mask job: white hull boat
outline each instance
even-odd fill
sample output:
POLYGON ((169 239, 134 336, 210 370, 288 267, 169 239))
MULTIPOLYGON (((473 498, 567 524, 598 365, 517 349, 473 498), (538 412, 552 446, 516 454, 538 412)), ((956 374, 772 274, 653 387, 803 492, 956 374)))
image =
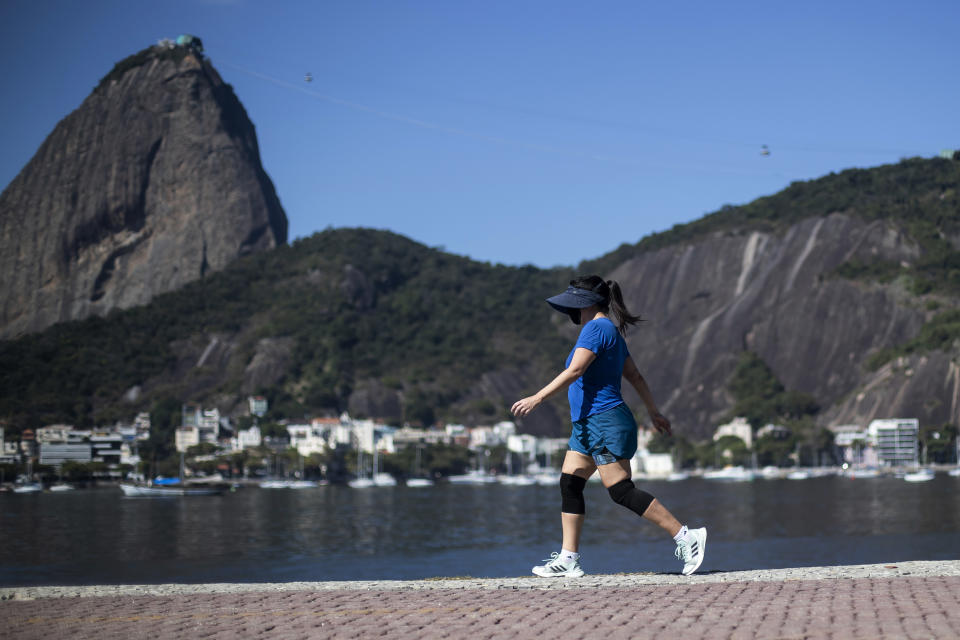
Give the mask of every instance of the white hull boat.
POLYGON ((431 479, 427 478, 410 478, 406 480, 406 486, 411 487, 425 487, 434 486, 435 483, 431 479))
POLYGON ((703 474, 703 478, 709 480, 734 481, 749 481, 754 479, 754 473, 741 466, 729 467, 720 470, 708 471, 703 474))
POLYGON ((923 482, 933 480, 936 474, 932 470, 926 469, 922 469, 915 472, 908 473, 903 476, 903 479, 908 482, 923 482))
POLYGON ((319 487, 319 483, 314 481, 298 480, 272 480, 268 481, 260 482, 260 487, 266 489, 304 489, 319 487))
POLYGON ((225 491, 225 487, 212 486, 194 487, 170 485, 160 486, 150 486, 121 483, 120 488, 123 492, 125 496, 136 497, 160 497, 183 496, 194 496, 217 495, 221 494, 225 491))
POLYGON ((466 474, 450 476, 447 480, 452 484, 463 484, 478 485, 495 483, 497 480, 495 476, 482 472, 477 472, 473 471, 466 474))

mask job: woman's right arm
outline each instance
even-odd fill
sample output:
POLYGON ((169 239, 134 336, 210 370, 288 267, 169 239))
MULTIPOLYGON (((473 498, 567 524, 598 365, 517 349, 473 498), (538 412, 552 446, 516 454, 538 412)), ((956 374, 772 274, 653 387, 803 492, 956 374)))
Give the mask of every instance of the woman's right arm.
POLYGON ((623 377, 627 379, 640 396, 647 410, 654 427, 659 432, 667 435, 671 435, 671 425, 668 419, 661 414, 656 405, 651 392, 644 378, 638 369, 631 356, 628 355, 624 363, 623 373, 623 377))
POLYGON ((595 353, 585 347, 579 347, 575 350, 569 366, 552 381, 535 395, 524 398, 514 403, 511 409, 512 414, 519 417, 525 416, 534 410, 545 400, 559 391, 566 388, 584 373, 596 357, 595 353))

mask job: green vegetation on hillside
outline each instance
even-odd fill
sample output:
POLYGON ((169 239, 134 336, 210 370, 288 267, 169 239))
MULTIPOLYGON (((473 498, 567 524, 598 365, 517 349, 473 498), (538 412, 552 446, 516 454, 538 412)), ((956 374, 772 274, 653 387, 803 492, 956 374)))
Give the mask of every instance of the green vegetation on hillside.
POLYGON ((787 391, 767 364, 756 354, 750 351, 746 351, 742 354, 729 384, 729 389, 736 400, 730 416, 743 416, 755 430, 767 423, 783 420, 796 420, 817 414, 819 408, 814 398, 808 394, 794 391, 787 391))
POLYGON ((568 279, 570 273, 481 263, 428 248, 391 233, 367 230, 331 230, 274 250, 243 258, 225 269, 141 307, 53 327, 15 341, 0 342, 0 417, 14 429, 64 421, 84 427, 129 418, 136 409, 170 410, 178 401, 202 400, 221 393, 239 397, 245 369, 260 339, 279 336, 294 341, 288 372, 277 385, 257 390, 271 399, 271 418, 301 418, 304 414, 343 411, 356 383, 373 378, 403 393, 405 420, 424 423, 461 416, 472 408, 500 419, 506 409, 484 402, 475 385, 485 372, 506 368, 530 371, 545 379, 564 352, 566 341, 551 327, 552 313, 542 300, 568 279), (232 369, 196 367, 196 352, 185 364, 177 354, 190 342, 206 345, 216 335, 231 341, 242 356, 231 360, 232 369), (145 396, 132 405, 122 398, 133 384, 143 385, 145 396), (453 407, 475 392, 478 397, 469 406, 453 407))
POLYGON ((882 350, 874 354, 867 360, 866 365, 870 370, 875 370, 895 358, 925 351, 938 350, 948 351, 960 341, 960 309, 955 309, 938 314, 923 326, 917 336, 903 345, 893 348, 882 350))

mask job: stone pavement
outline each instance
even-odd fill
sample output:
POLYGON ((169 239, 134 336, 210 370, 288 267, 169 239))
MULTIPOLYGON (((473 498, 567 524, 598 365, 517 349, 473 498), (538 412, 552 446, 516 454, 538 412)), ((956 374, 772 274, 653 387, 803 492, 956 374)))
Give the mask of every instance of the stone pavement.
POLYGON ((8 588, 0 589, 0 637, 13 639, 52 638, 491 638, 730 638, 854 638, 960 638, 960 560, 700 574, 688 577, 672 574, 624 574, 566 579, 525 578, 362 582, 8 588))

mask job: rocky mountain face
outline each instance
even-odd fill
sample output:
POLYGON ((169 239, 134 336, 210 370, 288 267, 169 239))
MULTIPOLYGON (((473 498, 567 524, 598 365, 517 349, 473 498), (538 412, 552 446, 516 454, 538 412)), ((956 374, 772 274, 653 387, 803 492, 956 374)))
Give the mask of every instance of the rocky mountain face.
POLYGON ((806 219, 778 232, 732 231, 714 233, 693 242, 642 253, 622 263, 606 276, 620 281, 629 306, 648 320, 628 334, 629 347, 666 415, 688 436, 705 438, 734 405, 727 386, 742 351, 757 352, 789 390, 810 393, 822 408, 818 421, 824 424, 861 424, 878 417, 918 417, 922 424, 960 423, 960 344, 947 353, 940 351, 900 359, 872 373, 865 364, 872 353, 910 341, 933 314, 897 280, 883 285, 837 277, 837 268, 852 261, 910 264, 920 258, 921 248, 893 221, 870 221, 837 213, 806 219))
POLYGON ((254 128, 238 99, 205 57, 188 47, 150 47, 118 64, 79 108, 62 120, 0 198, 0 338, 9 339, 59 323, 145 303, 160 293, 170 291, 225 266, 243 254, 266 250, 286 242, 287 221, 272 184, 262 167, 254 128))

